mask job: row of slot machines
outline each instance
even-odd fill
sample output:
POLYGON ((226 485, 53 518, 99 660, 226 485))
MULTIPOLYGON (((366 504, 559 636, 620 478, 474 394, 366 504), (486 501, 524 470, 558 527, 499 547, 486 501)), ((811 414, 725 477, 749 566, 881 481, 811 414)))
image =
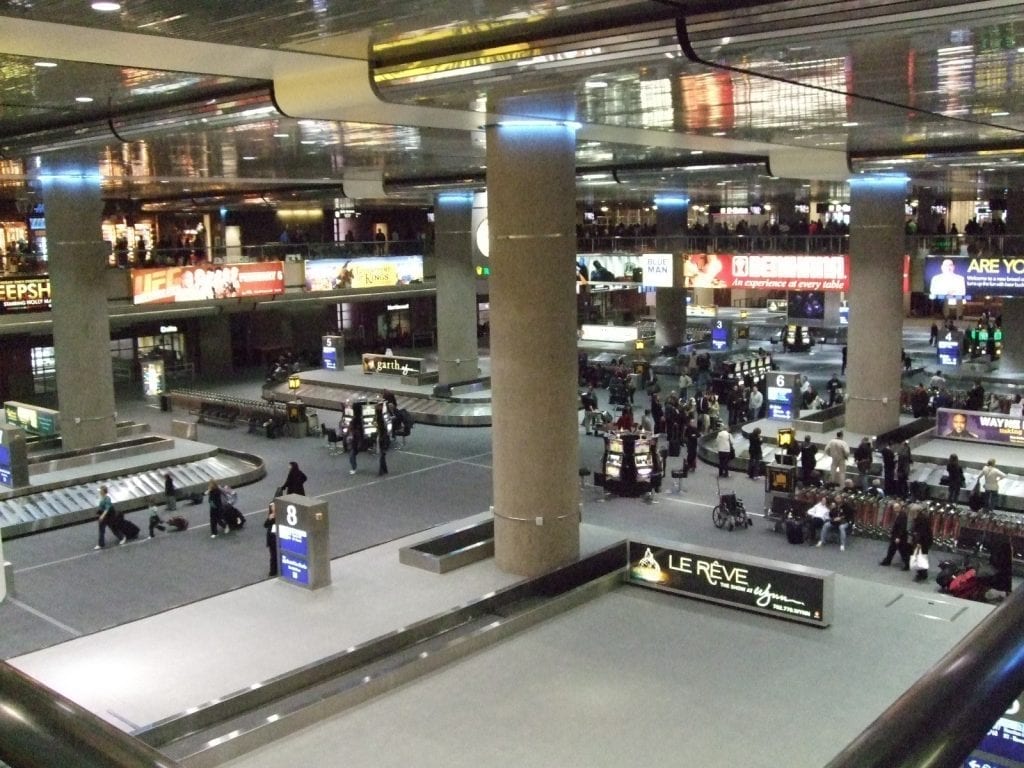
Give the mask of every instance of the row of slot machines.
POLYGON ((732 382, 744 382, 749 380, 754 383, 758 383, 765 378, 772 368, 772 356, 768 354, 751 354, 747 355, 736 355, 725 358, 720 361, 722 376, 732 382))
POLYGON ((658 453, 658 440, 656 435, 643 432, 638 433, 618 430, 605 433, 605 450, 602 462, 603 478, 603 486, 606 491, 622 496, 639 496, 649 492, 660 483, 663 470, 658 453))

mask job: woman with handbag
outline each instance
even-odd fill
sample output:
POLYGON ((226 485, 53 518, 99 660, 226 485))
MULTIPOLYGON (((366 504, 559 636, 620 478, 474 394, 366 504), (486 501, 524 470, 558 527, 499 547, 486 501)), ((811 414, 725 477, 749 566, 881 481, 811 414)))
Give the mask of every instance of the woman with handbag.
POLYGON ((913 546, 913 553, 910 560, 910 567, 915 573, 915 581, 926 581, 928 577, 929 562, 928 555, 932 542, 931 518, 927 511, 923 508, 917 512, 913 520, 911 541, 913 546))
POLYGON ((946 468, 948 480, 948 500, 954 503, 958 502, 961 490, 964 486, 965 480, 963 469, 958 460, 958 455, 954 453, 949 456, 948 462, 946 468))

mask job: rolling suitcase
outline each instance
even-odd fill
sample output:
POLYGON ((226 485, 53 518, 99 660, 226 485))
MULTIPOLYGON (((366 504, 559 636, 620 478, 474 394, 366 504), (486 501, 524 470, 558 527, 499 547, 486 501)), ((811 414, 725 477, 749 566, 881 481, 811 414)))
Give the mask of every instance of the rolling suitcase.
POLYGON ((239 530, 245 526, 245 517, 237 508, 229 504, 225 504, 223 512, 224 517, 230 530, 239 530))
POLYGON ((788 542, 792 544, 803 544, 805 540, 805 535, 803 523, 793 518, 787 518, 785 522, 785 529, 788 542))
POLYGON ((130 541, 137 539, 140 533, 140 528, 133 522, 126 518, 122 518, 119 527, 122 534, 130 541))

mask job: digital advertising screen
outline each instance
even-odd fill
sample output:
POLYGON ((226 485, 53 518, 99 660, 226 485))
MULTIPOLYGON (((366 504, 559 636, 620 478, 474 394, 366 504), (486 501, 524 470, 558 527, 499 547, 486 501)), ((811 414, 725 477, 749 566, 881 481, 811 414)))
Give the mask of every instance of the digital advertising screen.
POLYGON ((186 302, 280 294, 285 290, 283 262, 271 262, 218 264, 131 269, 132 295, 134 304, 186 302))
POLYGON ((818 291, 807 291, 803 292, 793 292, 789 293, 788 312, 788 317, 794 319, 812 319, 823 320, 825 313, 825 302, 823 293, 818 291))
POLYGON ((305 291, 327 291, 351 288, 369 288, 405 285, 423 281, 423 256, 392 256, 364 257, 349 259, 334 259, 312 260, 305 262, 305 291))
POLYGON ((926 290, 932 298, 967 298, 979 295, 1004 296, 1024 296, 1024 257, 1000 256, 927 256, 924 265, 924 275, 926 290))
POLYGON ((935 431, 936 437, 942 438, 1009 445, 1024 445, 1024 419, 996 412, 981 412, 939 408, 936 414, 936 424, 935 431))
POLYGON ((52 307, 50 280, 48 276, 36 276, 20 278, 0 278, 0 314, 49 311, 52 307))
POLYGON ((691 254, 684 264, 686 287, 732 288, 799 291, 849 291, 849 263, 847 255, 721 254, 691 254))
POLYGON ((937 360, 939 365, 948 366, 959 366, 961 359, 961 349, 959 341, 953 340, 948 341, 939 339, 937 343, 937 360))

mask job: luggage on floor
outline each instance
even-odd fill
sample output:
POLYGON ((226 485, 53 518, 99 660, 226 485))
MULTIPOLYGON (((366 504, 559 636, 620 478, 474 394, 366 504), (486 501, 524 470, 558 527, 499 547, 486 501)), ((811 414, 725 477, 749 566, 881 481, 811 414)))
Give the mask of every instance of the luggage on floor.
POLYGON ((183 531, 187 530, 189 526, 189 522, 186 518, 179 516, 174 516, 167 519, 166 524, 172 529, 176 531, 183 531))
POLYGON ((222 515, 230 530, 238 530, 244 527, 245 523, 245 517, 237 508, 230 504, 224 504, 222 511, 222 515))
POLYGON ((126 518, 122 518, 119 528, 122 534, 129 540, 133 540, 137 539, 140 533, 140 528, 132 521, 126 518))
POLYGON ((979 593, 983 596, 985 588, 977 578, 977 571, 973 568, 968 568, 963 572, 955 576, 950 583, 948 591, 950 595, 966 599, 979 599, 979 593))
POLYGON ((785 522, 785 529, 788 542, 792 544, 803 544, 805 540, 805 532, 802 522, 793 518, 788 518, 785 522))
POLYGON ((948 591, 949 587, 951 583, 958 573, 962 570, 962 566, 951 560, 945 560, 939 563, 939 571, 935 580, 941 590, 948 591))

